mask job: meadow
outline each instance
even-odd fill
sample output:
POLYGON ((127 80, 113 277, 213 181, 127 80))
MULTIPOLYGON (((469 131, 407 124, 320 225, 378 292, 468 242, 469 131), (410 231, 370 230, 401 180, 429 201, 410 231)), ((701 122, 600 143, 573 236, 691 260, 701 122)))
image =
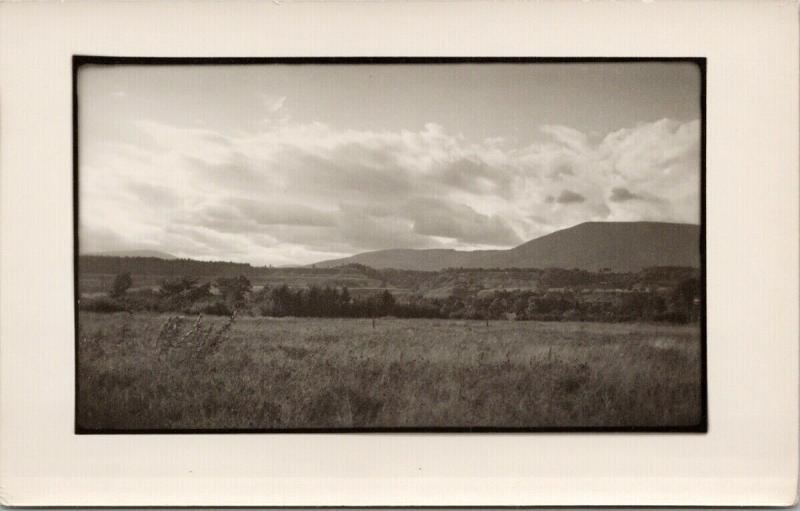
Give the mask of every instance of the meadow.
POLYGON ((407 319, 361 319, 332 318, 206 317, 136 312, 107 314, 80 312, 78 338, 78 392, 77 423, 79 430, 214 429, 418 428, 655 427, 696 426, 701 420, 701 340, 699 326, 633 323, 537 322, 407 319))

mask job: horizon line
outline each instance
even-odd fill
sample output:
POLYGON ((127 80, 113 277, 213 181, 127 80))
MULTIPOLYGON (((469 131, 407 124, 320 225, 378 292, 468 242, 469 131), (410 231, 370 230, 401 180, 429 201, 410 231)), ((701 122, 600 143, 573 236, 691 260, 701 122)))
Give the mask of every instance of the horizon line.
POLYGON ((564 228, 558 229, 507 248, 489 249, 464 249, 442 248, 388 248, 360 251, 346 256, 318 261, 313 263, 294 265, 255 264, 248 262, 223 260, 219 259, 211 260, 206 260, 189 257, 178 256, 156 248, 142 248, 120 249, 90 252, 78 252, 77 256, 136 258, 152 258, 166 260, 184 260, 213 263, 217 262, 247 265, 256 268, 296 268, 311 267, 317 264, 330 262, 342 259, 348 259, 357 255, 393 251, 440 251, 466 253, 481 252, 500 252, 509 251, 536 240, 549 236, 558 232, 564 231, 588 224, 657 224, 701 227, 701 223, 657 221, 651 220, 617 221, 587 220, 564 228), (128 255, 114 254, 126 252, 160 252, 169 258, 144 255, 128 255))

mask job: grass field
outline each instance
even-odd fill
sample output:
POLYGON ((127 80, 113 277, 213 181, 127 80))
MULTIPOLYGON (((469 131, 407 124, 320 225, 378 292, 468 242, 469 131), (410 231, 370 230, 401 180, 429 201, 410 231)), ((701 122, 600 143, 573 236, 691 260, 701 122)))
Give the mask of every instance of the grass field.
POLYGON ((488 325, 474 321, 377 319, 374 329, 369 319, 204 318, 149 314, 98 314, 81 312, 79 318, 78 424, 82 429, 277 428, 446 427, 614 427, 691 426, 699 423, 701 411, 701 343, 699 327, 669 325, 493 321, 488 325))

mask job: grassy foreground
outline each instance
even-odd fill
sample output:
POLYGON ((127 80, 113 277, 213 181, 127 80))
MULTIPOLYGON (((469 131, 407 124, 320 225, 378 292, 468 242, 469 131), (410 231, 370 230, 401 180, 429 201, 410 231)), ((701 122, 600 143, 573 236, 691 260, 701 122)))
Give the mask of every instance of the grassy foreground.
POLYGON ((701 410, 701 356, 699 327, 670 325, 491 321, 489 325, 467 320, 420 320, 378 319, 374 330, 369 319, 220 318, 118 313, 79 313, 78 426, 87 429, 435 427, 562 427, 691 426, 699 423, 701 410))

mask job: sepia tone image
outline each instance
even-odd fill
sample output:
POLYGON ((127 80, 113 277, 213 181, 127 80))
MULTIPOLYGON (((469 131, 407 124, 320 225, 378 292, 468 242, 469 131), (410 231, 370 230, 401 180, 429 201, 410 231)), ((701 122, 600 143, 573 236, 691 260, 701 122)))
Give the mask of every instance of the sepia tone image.
POLYGON ((705 286, 703 240, 704 62, 689 60, 395 59, 270 60, 84 59, 74 62, 76 218, 76 432, 537 431, 586 430, 705 431, 705 286))

